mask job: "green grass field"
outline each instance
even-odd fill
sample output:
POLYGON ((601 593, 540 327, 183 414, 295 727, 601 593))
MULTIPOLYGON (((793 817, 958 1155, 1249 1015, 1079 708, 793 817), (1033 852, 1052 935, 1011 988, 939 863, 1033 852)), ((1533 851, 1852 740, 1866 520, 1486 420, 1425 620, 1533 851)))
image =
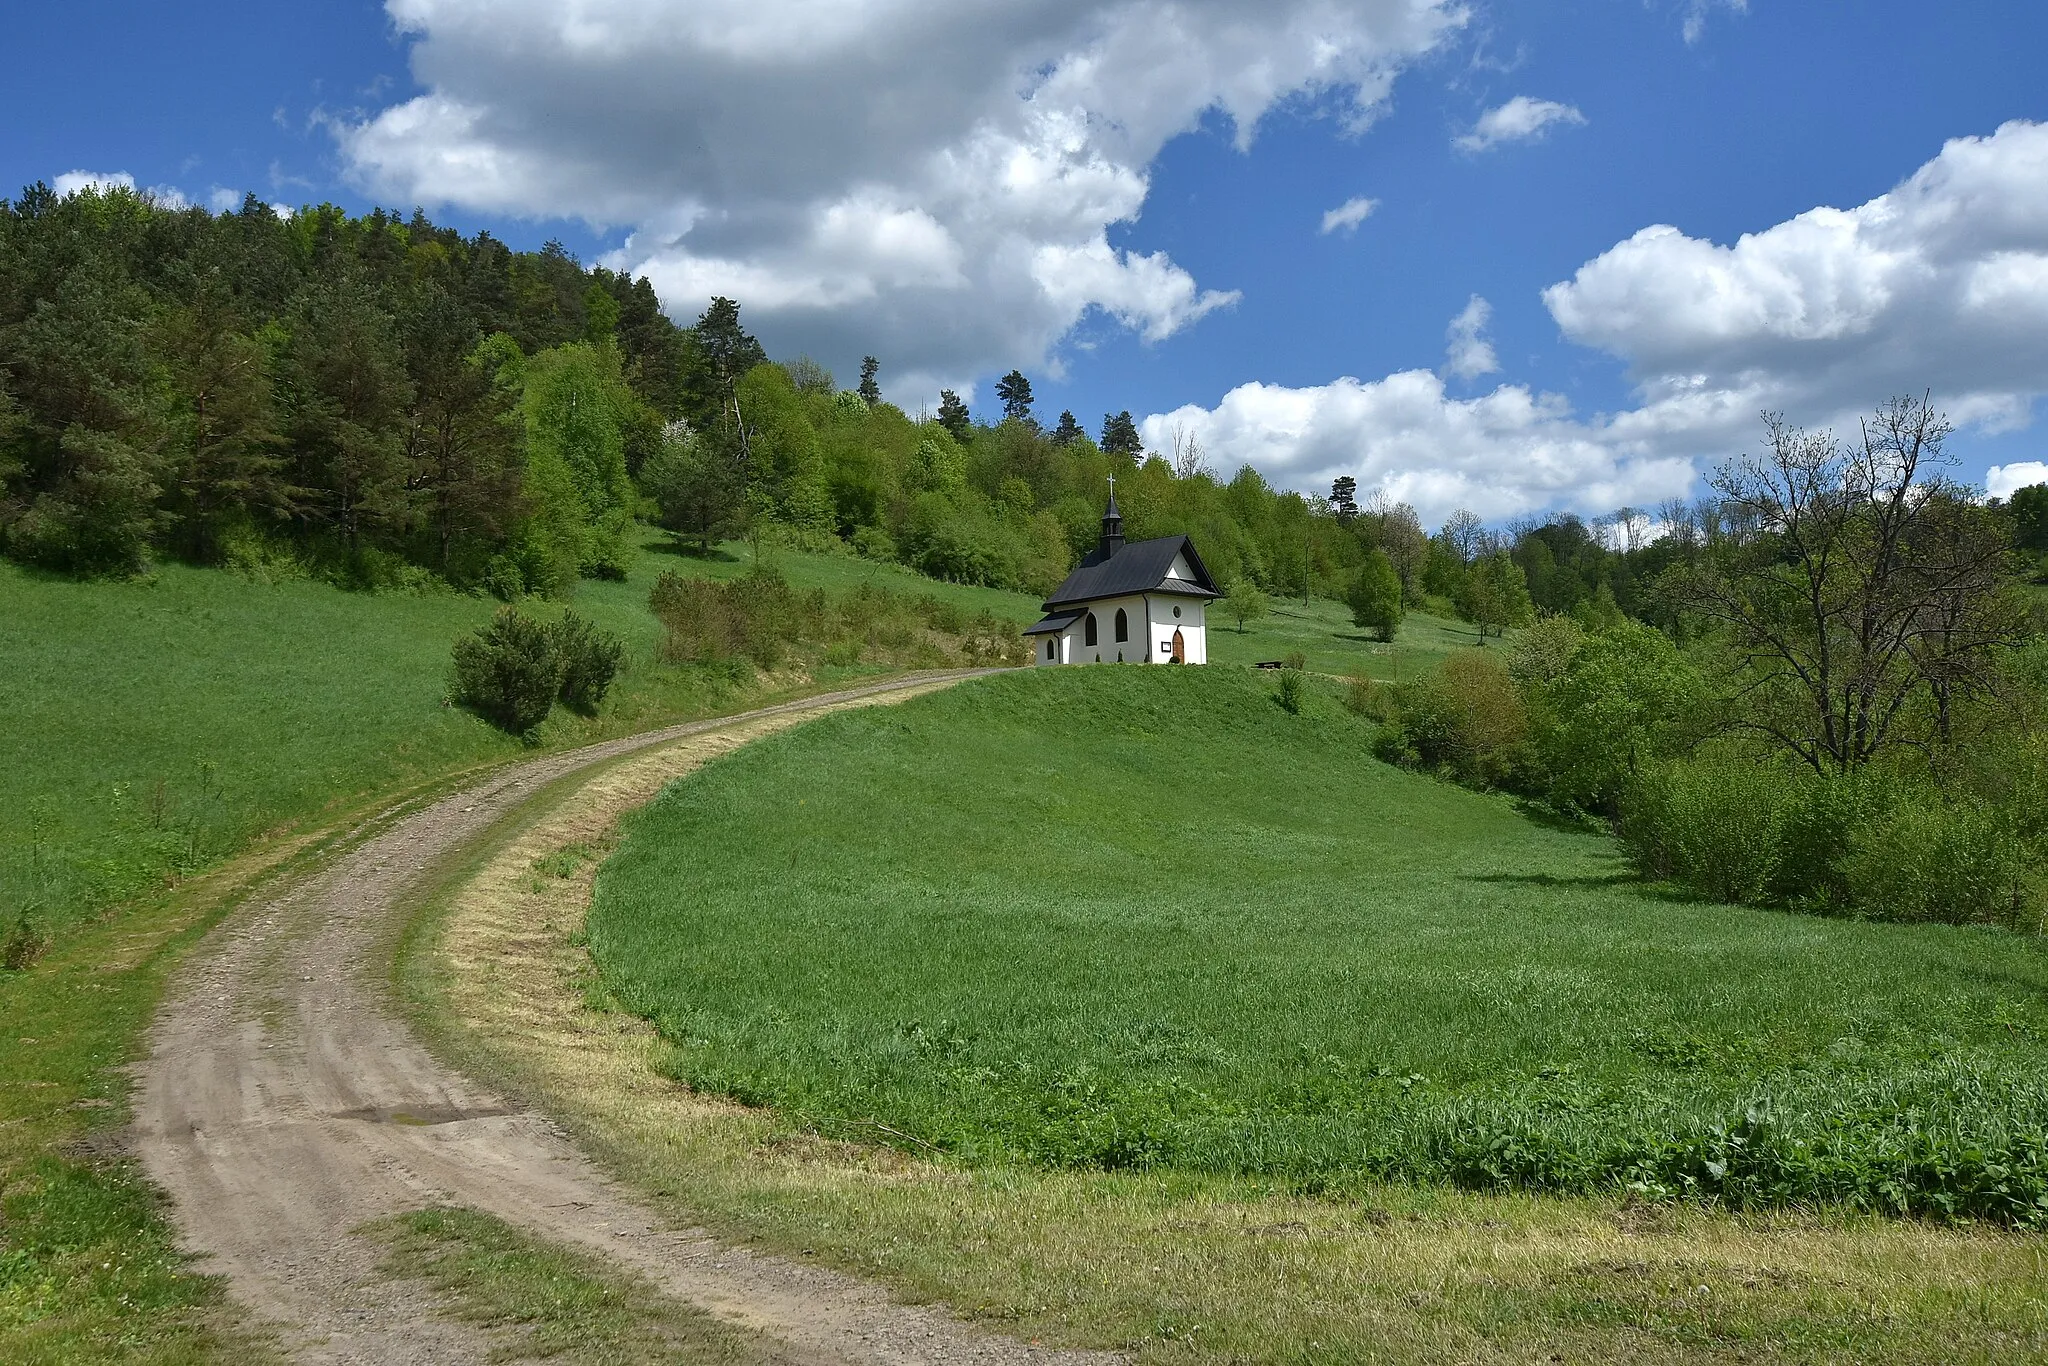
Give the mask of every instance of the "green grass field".
POLYGON ((2048 947, 2000 932, 1836 921, 1672 900, 1629 881, 1607 838, 1528 819, 1508 803, 1387 767, 1369 757, 1370 727, 1321 694, 1296 718, 1273 703, 1270 681, 1245 671, 1106 669, 1010 674, 884 711, 833 716, 722 759, 642 812, 599 880, 590 943, 610 985, 673 1041, 672 1071, 692 1086, 779 1108, 829 1135, 947 1151, 969 1162, 1158 1167, 1275 1177, 1308 1191, 1385 1177, 1572 1190, 1622 1188, 1759 1205, 1820 1201, 2039 1222, 2048 1205, 2048 947))
MULTIPOLYGON (((41 575, 0 561, 0 674, 7 688, 0 737, 0 933, 25 913, 57 935, 99 909, 216 863, 256 834, 469 766, 514 757, 524 746, 444 701, 450 648, 455 638, 487 621, 497 603, 457 594, 357 594, 307 580, 264 585, 224 572, 169 564, 135 582, 86 582, 41 575)), ((628 581, 581 583, 569 606, 624 637, 630 667, 595 722, 558 710, 539 738, 555 748, 739 707, 751 694, 715 673, 659 668, 652 662, 660 628, 646 608, 647 591, 663 569, 719 577, 747 571, 742 551, 706 561, 665 552, 668 538, 649 532, 628 581)), ((782 552, 772 561, 795 586, 840 591, 864 580, 939 596, 968 608, 1015 609, 1015 595, 943 584, 853 558, 782 552)), ((852 667, 819 671, 820 684, 876 671, 852 667)))

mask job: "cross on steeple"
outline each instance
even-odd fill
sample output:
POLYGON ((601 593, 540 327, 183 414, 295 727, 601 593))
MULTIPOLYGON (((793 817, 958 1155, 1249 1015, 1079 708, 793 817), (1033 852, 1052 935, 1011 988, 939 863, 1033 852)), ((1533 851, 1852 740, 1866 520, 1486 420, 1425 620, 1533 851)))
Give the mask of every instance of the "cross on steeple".
POLYGON ((1111 558, 1124 544, 1120 513, 1114 495, 1114 474, 1109 476, 1109 499, 1102 521, 1099 553, 1103 559, 1111 558))

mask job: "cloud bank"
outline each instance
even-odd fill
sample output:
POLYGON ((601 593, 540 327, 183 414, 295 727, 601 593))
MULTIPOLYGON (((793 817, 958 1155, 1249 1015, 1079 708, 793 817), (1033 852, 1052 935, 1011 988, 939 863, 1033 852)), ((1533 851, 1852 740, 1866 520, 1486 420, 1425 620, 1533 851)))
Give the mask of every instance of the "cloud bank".
POLYGON ((1166 142, 1217 109, 1248 147, 1265 115, 1282 102, 1307 98, 1332 105, 1352 128, 1369 124, 1403 66, 1442 43, 1466 18, 1455 0, 1277 0, 1251 9, 1228 0, 1058 0, 1027 6, 940 0, 386 0, 425 93, 336 131, 351 177, 373 195, 530 218, 574 217, 631 231, 613 265, 647 275, 680 312, 720 292, 742 300, 765 342, 846 366, 865 352, 886 358, 891 394, 920 395, 1016 364, 1035 364, 1091 310, 1156 341, 1233 302, 1231 291, 1201 285, 1167 257, 1116 250, 1106 230, 1139 215, 1153 162, 1166 142))
MULTIPOLYGON (((1817 208, 1726 246, 1690 237, 1668 224, 1644 228, 1543 292, 1542 299, 1566 338, 1623 360, 1635 385, 1639 406, 1616 414, 1577 416, 1563 398, 1507 384, 1481 399, 1451 399, 1427 371, 1292 390, 1254 384, 1231 391, 1214 409, 1188 407, 1147 421, 1147 440, 1179 423, 1197 436, 1221 467, 1250 459, 1271 477, 1298 488, 1320 488, 1341 473, 1407 498, 1432 517, 1463 504, 1492 518, 1562 504, 1594 512, 1686 494, 1701 463, 1736 453, 1755 438, 1760 411, 1784 411, 1799 423, 1845 425, 1889 395, 1927 391, 1960 423, 1995 432, 2025 425, 2048 384, 2048 125, 2013 121, 1989 136, 1957 138, 1893 190, 1853 209, 1817 208)), ((1451 325, 1451 374, 1474 352, 1489 315, 1478 299, 1451 325)), ((1992 492, 2032 477, 2032 461, 1991 472, 1992 492)))

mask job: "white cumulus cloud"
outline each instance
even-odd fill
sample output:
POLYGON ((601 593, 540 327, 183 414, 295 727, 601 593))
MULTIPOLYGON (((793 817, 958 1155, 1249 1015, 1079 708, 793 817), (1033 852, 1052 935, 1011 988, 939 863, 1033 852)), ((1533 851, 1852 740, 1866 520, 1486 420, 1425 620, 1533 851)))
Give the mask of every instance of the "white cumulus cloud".
POLYGON ((1276 0, 1253 9, 1231 0, 1052 0, 1028 6, 910 0, 386 0, 425 93, 335 130, 353 179, 377 196, 519 216, 578 218, 631 231, 611 265, 648 275, 679 314, 694 311, 715 292, 735 296, 773 351, 804 351, 845 367, 867 352, 882 357, 891 393, 910 398, 1045 354, 1092 309, 1156 340, 1233 301, 1229 288, 1206 288, 1168 258, 1115 249, 1107 230, 1140 214, 1153 162, 1167 141, 1219 110, 1248 148, 1263 117, 1282 101, 1314 100, 1361 129, 1384 102, 1397 72, 1466 21, 1458 0, 1276 0))
POLYGON ((1487 300, 1475 293, 1464 308, 1452 321, 1448 329, 1447 370, 1468 381, 1500 369, 1495 349, 1485 335, 1493 311, 1487 300))
POLYGON ((1544 299, 1567 337, 1626 360, 1650 407, 1678 411, 1735 398, 1747 409, 1770 407, 1829 421, 1865 409, 1888 394, 1931 390, 1959 421, 2011 428, 2027 422, 2035 397, 2048 389, 2048 125, 2013 122, 1987 137, 1959 137, 1892 191, 1851 209, 1817 208, 1727 246, 1691 237, 1668 225, 1646 227, 1545 292, 1544 299))
POLYGON ((1985 480, 1986 491, 1992 498, 2009 499, 2019 489, 2048 483, 2048 464, 2040 461, 2022 461, 2000 466, 1992 466, 1987 472, 1985 480))
POLYGON ((1326 212, 1322 217, 1320 232, 1325 236, 1337 231, 1352 232, 1377 209, 1377 201, 1365 196, 1357 196, 1326 212))
POLYGON ((1582 112, 1572 105, 1521 95, 1483 113, 1471 131, 1454 139, 1454 145, 1465 152, 1484 152, 1504 143, 1528 141, 1540 138, 1554 125, 1584 125, 1587 121, 1582 112))
POLYGON ((1149 447, 1164 449, 1176 426, 1197 437, 1220 469, 1250 462, 1276 483, 1307 490, 1323 490, 1341 473, 1414 505, 1431 522, 1465 506, 1492 520, 1556 504, 1607 510, 1625 504, 1644 505, 1685 493, 1694 469, 1682 456, 1662 455, 1607 423, 1578 420, 1562 399, 1510 384, 1471 400, 1452 398, 1437 375, 1418 369, 1367 382, 1346 376, 1322 387, 1296 388, 1250 383, 1231 390, 1213 410, 1193 405, 1145 419, 1141 429, 1149 447))
POLYGON ((83 170, 74 170, 56 176, 51 186, 60 199, 87 190, 103 193, 115 189, 135 190, 136 183, 132 174, 125 172, 106 173, 83 170))
MULTIPOLYGON (((1300 489, 1324 488, 1339 473, 1411 500, 1429 517, 1462 503, 1492 517, 1563 505, 1594 513, 1685 494, 1696 471, 1755 442, 1761 411, 1782 411, 1803 424, 1847 426, 1888 396, 1926 392, 1960 424, 1994 432, 2025 425, 2048 386, 2048 125, 2010 122, 1989 136, 1957 138, 1890 192, 1850 209, 1818 208, 1725 245, 1690 237, 1673 226, 1650 226, 1598 256, 1542 296, 1567 338, 1624 360, 1636 386, 1637 406, 1612 414, 1575 414, 1563 398, 1508 384, 1483 397, 1453 400, 1427 371, 1292 390, 1253 383, 1229 392, 1215 409, 1187 408, 1147 420, 1148 437, 1179 424, 1196 433, 1220 467, 1247 460, 1300 489)), ((1462 341, 1482 342, 1488 315, 1478 298, 1452 323, 1450 373, 1457 374, 1462 341)), ((1983 481, 1995 495, 2048 477, 2041 461, 1992 467, 1983 481)))

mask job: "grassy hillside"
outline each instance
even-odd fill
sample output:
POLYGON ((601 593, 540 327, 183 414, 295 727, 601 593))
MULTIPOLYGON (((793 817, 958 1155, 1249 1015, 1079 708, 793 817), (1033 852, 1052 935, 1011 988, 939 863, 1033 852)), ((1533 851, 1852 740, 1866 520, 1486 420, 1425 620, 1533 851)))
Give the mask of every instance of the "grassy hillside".
POLYGON ((1370 1175, 1575 1189, 1621 1186, 1763 1204, 1822 1199, 2036 1221, 2048 1207, 2048 947, 2000 933, 1831 921, 1663 899, 1626 879, 1607 839, 1527 820, 1508 804, 1386 767, 1368 757, 1368 728, 1324 696, 1299 718, 1278 709, 1266 680, 1242 670, 1100 670, 1010 674, 884 712, 838 715, 724 758, 644 812, 599 880, 591 946, 612 986, 674 1041, 673 1071, 694 1086, 778 1106, 831 1134, 933 1145, 972 1160, 1263 1174, 1318 1190, 1370 1175))
MULTIPOLYGON (((1268 617, 1249 623, 1243 632, 1219 605, 1212 605, 1207 616, 1212 664, 1246 665, 1281 660, 1298 651, 1306 656, 1310 670, 1339 675, 1359 672, 1385 679, 1414 676, 1454 649, 1478 645, 1476 629, 1454 620, 1420 612, 1410 613, 1393 645, 1380 645, 1353 624, 1348 606, 1331 600, 1275 598, 1268 617)), ((985 610, 1026 625, 1042 616, 1040 599, 1028 594, 937 582, 900 566, 845 556, 814 555, 770 548, 763 559, 797 586, 839 592, 861 583, 873 583, 897 592, 937 594, 971 611, 985 610)), ((752 570, 753 553, 741 543, 722 544, 710 557, 674 553, 663 540, 651 540, 678 573, 715 578, 737 577, 752 570)))
MULTIPOLYGON (((44 575, 0 561, 0 678, 6 679, 6 725, 0 728, 0 933, 25 912, 57 934, 99 908, 211 865, 260 831, 470 765, 512 757, 524 747, 466 713, 443 705, 451 643, 487 620, 498 603, 456 594, 356 594, 306 580, 264 584, 228 573, 170 564, 137 581, 84 581, 44 575)), ((544 745, 566 745, 740 705, 749 694, 711 674, 654 667, 659 628, 646 608, 647 590, 662 570, 727 577, 749 567, 734 555, 707 561, 665 553, 666 538, 650 534, 627 582, 583 582, 569 605, 627 640, 631 665, 594 723, 558 711, 539 736, 544 745)), ((942 597, 978 612, 986 606, 1023 616, 1014 595, 934 583, 901 570, 845 558, 782 553, 773 562, 796 586, 840 591, 867 577, 942 597)), ((826 670, 820 683, 872 670, 826 670)))

